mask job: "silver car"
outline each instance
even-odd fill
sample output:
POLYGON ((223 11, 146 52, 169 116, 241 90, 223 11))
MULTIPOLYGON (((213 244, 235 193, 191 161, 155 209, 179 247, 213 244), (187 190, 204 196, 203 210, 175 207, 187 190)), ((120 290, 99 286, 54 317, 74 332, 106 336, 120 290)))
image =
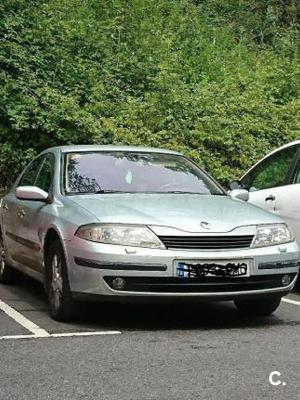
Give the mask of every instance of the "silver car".
POLYGON ((24 171, 1 203, 0 279, 3 284, 12 281, 17 269, 43 282, 49 301, 51 316, 58 320, 69 320, 73 314, 75 302, 80 299, 125 300, 159 299, 196 301, 201 299, 222 300, 233 300, 240 311, 252 315, 268 315, 277 308, 282 297, 292 290, 298 274, 299 249, 289 229, 280 217, 242 201, 249 194, 242 190, 235 190, 235 198, 229 197, 218 183, 190 160, 177 152, 147 148, 102 146, 68 146, 53 148, 43 152, 24 171))

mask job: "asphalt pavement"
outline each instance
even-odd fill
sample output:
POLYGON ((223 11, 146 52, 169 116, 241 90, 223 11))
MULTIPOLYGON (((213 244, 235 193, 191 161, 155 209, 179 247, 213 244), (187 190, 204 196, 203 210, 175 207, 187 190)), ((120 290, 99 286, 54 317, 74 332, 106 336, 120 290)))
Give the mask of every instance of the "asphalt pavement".
POLYGON ((13 286, 0 285, 0 366, 0 400, 58 400, 95 399, 108 400, 192 400, 196 399, 223 400, 300 399, 300 293, 292 293, 273 316, 261 319, 251 319, 241 316, 231 303, 179 304, 138 304, 132 305, 88 303, 80 307, 75 322, 68 324, 55 322, 48 316, 46 300, 41 285, 25 277, 13 286))

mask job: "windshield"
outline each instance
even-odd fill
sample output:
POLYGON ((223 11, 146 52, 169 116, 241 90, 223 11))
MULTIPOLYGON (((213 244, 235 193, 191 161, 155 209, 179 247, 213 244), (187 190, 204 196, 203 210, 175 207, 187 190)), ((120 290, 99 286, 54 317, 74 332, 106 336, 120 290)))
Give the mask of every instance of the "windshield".
POLYGON ((68 153, 65 157, 65 178, 64 180, 65 192, 71 194, 104 193, 120 192, 133 193, 189 193, 222 195, 224 192, 216 183, 194 164, 183 156, 170 154, 158 153, 148 153, 124 151, 97 152, 88 152, 68 153))

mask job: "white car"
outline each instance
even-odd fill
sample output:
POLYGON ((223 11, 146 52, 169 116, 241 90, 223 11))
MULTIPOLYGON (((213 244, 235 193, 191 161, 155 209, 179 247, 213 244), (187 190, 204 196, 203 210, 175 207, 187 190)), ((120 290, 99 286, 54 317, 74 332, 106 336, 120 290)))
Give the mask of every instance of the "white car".
POLYGON ((235 181, 230 184, 231 193, 241 188, 249 190, 249 202, 282 217, 289 226, 294 234, 299 245, 300 241, 300 140, 299 140, 280 147, 263 158, 247 171, 239 181, 235 181))

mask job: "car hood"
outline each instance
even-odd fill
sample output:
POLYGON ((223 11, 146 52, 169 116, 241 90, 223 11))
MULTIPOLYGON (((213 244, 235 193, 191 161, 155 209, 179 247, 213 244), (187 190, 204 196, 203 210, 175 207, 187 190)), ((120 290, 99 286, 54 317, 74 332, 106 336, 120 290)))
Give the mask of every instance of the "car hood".
POLYGON ((208 222, 210 226, 209 232, 229 232, 238 227, 257 224, 282 222, 280 218, 268 212, 250 204, 224 196, 199 195, 195 194, 151 194, 130 193, 126 194, 107 194, 79 195, 73 196, 69 199, 93 214, 99 222, 116 223, 141 224, 156 226, 164 226, 171 227, 188 232, 208 232, 199 225, 203 221, 208 222))

